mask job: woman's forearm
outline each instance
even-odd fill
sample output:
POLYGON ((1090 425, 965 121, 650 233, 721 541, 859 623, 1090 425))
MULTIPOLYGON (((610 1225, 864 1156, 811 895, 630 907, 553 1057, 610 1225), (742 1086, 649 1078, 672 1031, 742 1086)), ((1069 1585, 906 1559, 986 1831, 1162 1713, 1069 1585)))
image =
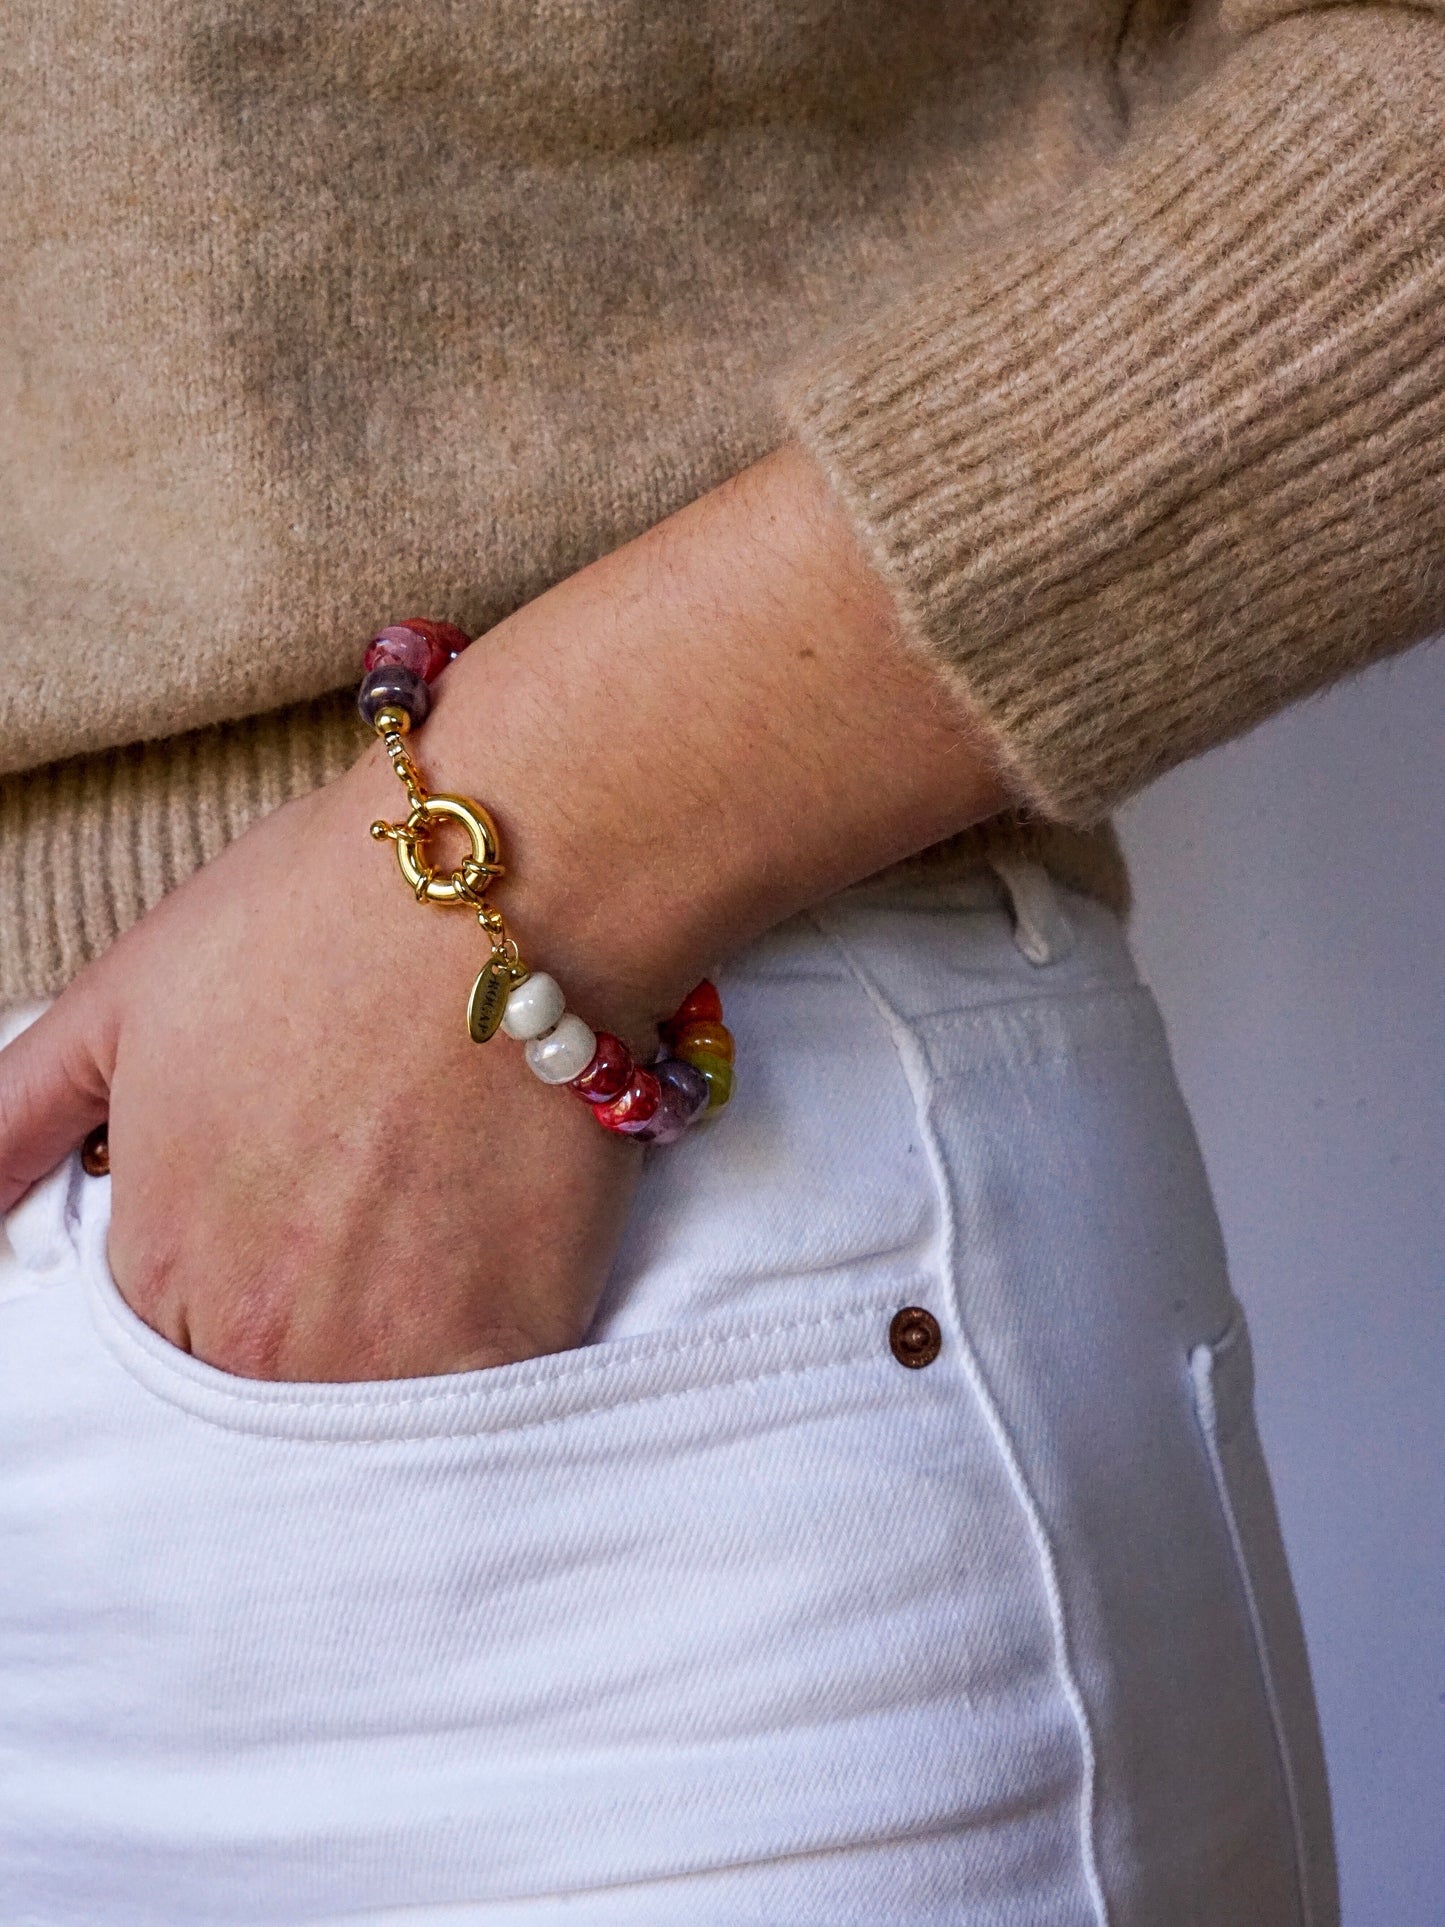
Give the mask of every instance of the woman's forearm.
POLYGON ((898 632, 889 597, 811 461, 786 448, 521 609, 450 669, 423 743, 435 785, 474 791, 496 809, 505 831, 508 915, 600 1015, 631 1023, 664 1008, 712 961, 809 903, 1004 807, 1008 799, 969 716, 898 632))

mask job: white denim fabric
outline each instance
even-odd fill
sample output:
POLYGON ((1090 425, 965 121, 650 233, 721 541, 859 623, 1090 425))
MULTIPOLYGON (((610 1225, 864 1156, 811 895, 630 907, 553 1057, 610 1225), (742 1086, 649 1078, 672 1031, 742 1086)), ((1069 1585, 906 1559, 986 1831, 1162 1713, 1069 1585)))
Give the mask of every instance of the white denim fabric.
POLYGON ((1158 1017, 1110 913, 1032 878, 1015 929, 997 886, 974 879, 877 882, 773 933, 720 980, 739 1051, 738 1097, 718 1121, 655 1153, 591 1342, 572 1353, 448 1379, 326 1386, 237 1381, 169 1348, 119 1300, 104 1259, 109 1187, 68 1164, 14 1214, 0 1276, 0 1919, 9 1927, 924 1927, 1331 1927, 1337 1918, 1325 1784, 1303 1647, 1252 1418, 1249 1346, 1158 1017), (890 1352, 889 1319, 910 1304, 933 1312, 944 1339, 935 1363, 906 1370, 890 1352))

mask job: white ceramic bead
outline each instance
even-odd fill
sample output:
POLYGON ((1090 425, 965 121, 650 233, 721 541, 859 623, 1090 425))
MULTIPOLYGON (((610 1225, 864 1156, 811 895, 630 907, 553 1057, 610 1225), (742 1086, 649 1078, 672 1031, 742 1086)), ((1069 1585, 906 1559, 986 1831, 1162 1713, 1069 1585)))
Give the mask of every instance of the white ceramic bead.
POLYGON ((596 1037, 588 1026, 574 1014, 566 1011, 552 1030, 526 1043, 525 1054, 528 1065, 543 1082, 556 1085, 569 1082, 587 1068, 596 1052, 596 1037))
POLYGON ((540 1036, 554 1027, 565 1012, 565 998, 560 987, 550 975, 538 972, 529 976, 511 990, 500 1026, 508 1036, 523 1042, 540 1036))

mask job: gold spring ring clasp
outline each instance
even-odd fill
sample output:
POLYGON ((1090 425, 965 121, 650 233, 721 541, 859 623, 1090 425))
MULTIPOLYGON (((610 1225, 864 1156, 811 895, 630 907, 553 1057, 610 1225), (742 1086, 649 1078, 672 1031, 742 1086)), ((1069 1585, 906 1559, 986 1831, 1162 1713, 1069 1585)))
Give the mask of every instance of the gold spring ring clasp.
POLYGON ((430 795, 413 808, 400 832, 393 835, 400 870, 418 900, 438 904, 476 906, 493 877, 502 874, 498 833, 489 812, 468 798, 447 794, 430 795), (451 820, 463 826, 471 846, 471 858, 455 871, 443 872, 431 865, 426 853, 427 840, 437 820, 451 820))

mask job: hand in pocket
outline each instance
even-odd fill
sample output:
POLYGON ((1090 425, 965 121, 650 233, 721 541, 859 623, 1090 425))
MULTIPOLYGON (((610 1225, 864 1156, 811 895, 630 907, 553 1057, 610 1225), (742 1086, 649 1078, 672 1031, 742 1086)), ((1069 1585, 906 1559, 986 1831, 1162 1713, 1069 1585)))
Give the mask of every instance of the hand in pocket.
POLYGON ((268 818, 172 895, 82 975, 0 1057, 0 1210, 9 1206, 108 1114, 113 1192, 109 1256, 119 1290, 144 1320, 178 1346, 231 1373, 257 1378, 335 1380, 430 1375, 498 1364, 576 1344, 588 1325, 626 1209, 640 1148, 603 1131, 570 1094, 538 1084, 509 1039, 471 1044, 464 1023, 466 987, 484 952, 471 919, 418 909, 366 826, 396 800, 374 762, 268 818))

